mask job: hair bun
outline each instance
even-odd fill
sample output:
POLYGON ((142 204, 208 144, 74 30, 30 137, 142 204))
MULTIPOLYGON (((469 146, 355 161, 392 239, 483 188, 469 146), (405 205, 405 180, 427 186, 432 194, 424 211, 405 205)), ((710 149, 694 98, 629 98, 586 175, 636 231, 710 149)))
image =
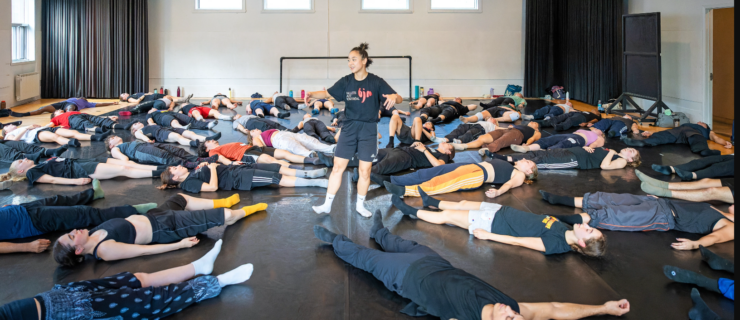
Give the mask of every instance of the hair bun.
POLYGON ((362 44, 358 47, 362 50, 365 51, 369 49, 369 44, 367 43, 360 43, 362 44))

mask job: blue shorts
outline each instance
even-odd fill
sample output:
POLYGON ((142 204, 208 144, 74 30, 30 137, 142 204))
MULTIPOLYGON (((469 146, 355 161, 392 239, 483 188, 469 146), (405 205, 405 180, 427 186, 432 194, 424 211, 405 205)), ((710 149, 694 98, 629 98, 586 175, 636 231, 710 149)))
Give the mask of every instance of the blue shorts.
POLYGON ((350 160, 357 154, 359 161, 372 162, 376 159, 378 152, 377 123, 373 122, 347 121, 346 120, 341 130, 341 134, 335 150, 335 157, 350 160))
POLYGON ((271 110, 276 107, 275 106, 271 104, 265 103, 258 100, 256 100, 249 104, 252 109, 253 113, 258 109, 262 109, 264 114, 266 115, 270 114, 271 110))

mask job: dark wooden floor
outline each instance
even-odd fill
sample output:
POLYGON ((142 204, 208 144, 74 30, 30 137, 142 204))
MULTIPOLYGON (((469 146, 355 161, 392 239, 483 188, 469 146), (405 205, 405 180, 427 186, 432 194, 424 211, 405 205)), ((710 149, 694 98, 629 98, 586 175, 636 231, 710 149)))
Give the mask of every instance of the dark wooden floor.
MULTIPOLYGON (((243 205, 259 202, 270 203, 267 211, 250 217, 225 230, 223 250, 216 263, 214 274, 222 273, 244 263, 254 263, 255 271, 251 279, 243 284, 226 288, 220 296, 187 309, 171 319, 413 319, 397 312, 408 302, 386 289, 369 274, 349 266, 335 256, 330 248, 321 244, 313 237, 312 226, 318 224, 342 232, 359 244, 378 248, 367 236, 372 222, 354 213, 356 191, 346 172, 343 186, 338 193, 331 215, 317 215, 309 207, 323 202, 325 190, 316 188, 279 188, 239 192, 243 205)), ((636 233, 606 231, 609 249, 604 259, 591 259, 573 253, 547 257, 530 250, 474 239, 465 230, 406 219, 390 203, 390 195, 382 188, 373 184, 366 205, 372 211, 381 210, 386 224, 393 233, 429 246, 455 265, 485 280, 521 302, 555 301, 594 304, 625 298, 630 300, 633 310, 623 319, 686 319, 692 304, 689 294, 692 286, 670 282, 662 273, 662 266, 668 264, 695 271, 713 278, 734 276, 712 270, 702 262, 698 251, 674 251, 669 244, 679 237, 698 239, 698 235, 673 231, 636 233)), ((38 254, 12 254, 0 256, 0 305, 48 290, 55 284, 101 277, 124 271, 152 272, 185 264, 197 259, 210 249, 215 240, 206 239, 193 248, 170 253, 115 262, 86 261, 83 266, 72 270, 58 267, 49 252, 38 254)), ((569 214, 578 210, 548 205, 540 199, 538 189, 576 196, 596 191, 643 194, 633 168, 613 171, 559 171, 541 172, 539 182, 512 190, 494 201, 508 206, 540 214, 569 214)), ((130 180, 116 179, 102 182, 107 198, 95 201, 93 206, 100 207, 162 201, 178 191, 155 189, 160 180, 144 179, 130 180)), ((55 194, 71 194, 88 188, 83 186, 28 185, 20 182, 7 191, 0 191, 0 205, 25 202, 55 194)), ((679 164, 697 158, 686 146, 662 146, 643 150, 643 172, 654 175, 650 164, 679 164)), ((734 318, 734 304, 720 295, 702 290, 702 296, 712 309, 725 319, 734 318)), ((102 143, 83 142, 83 147, 67 151, 67 157, 104 159, 107 155, 102 143)), ((231 130, 231 123, 223 121, 215 129, 223 133, 222 143, 244 141, 243 134, 231 130)), ((462 200, 485 201, 484 189, 441 196, 446 200, 462 200)), ((729 259, 734 259, 734 241, 710 247, 713 251, 729 259)), ((293 110, 291 118, 278 121, 290 128, 299 122, 304 112, 293 110)), ((457 161, 480 159, 475 151, 458 153, 457 161)), ((381 145, 387 144, 387 118, 380 125, 381 145)), ((204 198, 223 198, 234 192, 222 191, 200 195, 204 198)), ((459 124, 458 120, 439 128, 438 135, 446 134, 459 124)), ((620 149, 625 146, 617 140, 610 140, 606 147, 620 149)), ((543 106, 542 100, 530 102, 530 109, 543 106)), ((420 207, 420 199, 407 199, 407 203, 420 207)), ((62 233, 53 233, 43 237, 54 240, 62 233)), ((116 132, 127 140, 133 139, 127 132, 116 132)), ((726 210, 728 206, 717 202, 718 209, 726 210)), ((323 114, 319 117, 328 123, 329 115, 323 114)), ((7 164, 3 164, 0 173, 7 171, 7 164)))

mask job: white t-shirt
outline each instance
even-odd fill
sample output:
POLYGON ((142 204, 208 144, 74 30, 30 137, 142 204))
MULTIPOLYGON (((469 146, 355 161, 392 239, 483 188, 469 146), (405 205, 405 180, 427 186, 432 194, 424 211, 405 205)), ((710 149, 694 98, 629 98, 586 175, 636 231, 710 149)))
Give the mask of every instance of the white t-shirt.
MULTIPOLYGON (((37 133, 41 130, 45 128, 43 127, 39 127, 39 128, 28 130, 21 136, 20 140, 30 144, 34 143, 37 133)), ((15 136, 21 132, 19 131, 23 129, 22 128, 18 128, 13 131, 9 133, 8 132, 8 136, 15 136)))
POLYGON ((569 105, 563 104, 557 104, 557 106, 563 107, 565 109, 565 113, 567 113, 571 112, 571 107, 569 105))
POLYGON ((487 133, 494 131, 496 129, 496 125, 490 122, 486 121, 480 121, 475 123, 477 124, 484 128, 486 134, 487 133))

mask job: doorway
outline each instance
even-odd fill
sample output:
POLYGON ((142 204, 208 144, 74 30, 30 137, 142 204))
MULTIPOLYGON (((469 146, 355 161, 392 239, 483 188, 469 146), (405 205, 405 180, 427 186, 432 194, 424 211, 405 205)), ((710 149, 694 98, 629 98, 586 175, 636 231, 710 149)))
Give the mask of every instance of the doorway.
POLYGON ((718 8, 708 9, 706 14, 707 40, 707 49, 708 93, 708 113, 706 118, 716 133, 729 138, 732 134, 732 129, 734 118, 734 13, 734 7, 728 8, 718 8))

